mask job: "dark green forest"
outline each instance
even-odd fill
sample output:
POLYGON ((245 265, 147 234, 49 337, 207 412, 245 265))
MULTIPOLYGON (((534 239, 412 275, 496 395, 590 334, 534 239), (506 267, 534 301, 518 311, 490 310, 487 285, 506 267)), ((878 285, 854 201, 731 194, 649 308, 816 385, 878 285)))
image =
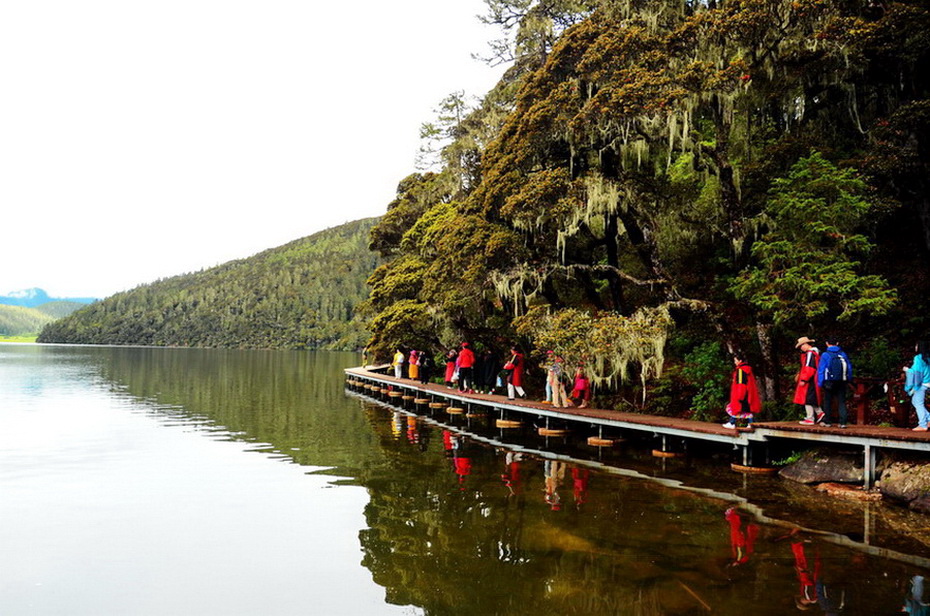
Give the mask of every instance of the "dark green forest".
POLYGON ((503 80, 474 104, 459 93, 451 94, 424 129, 439 162, 406 177, 370 239, 385 261, 371 276, 372 292, 367 304, 374 353, 385 359, 397 344, 440 351, 466 340, 501 351, 518 342, 536 358, 553 348, 571 364, 585 363, 602 395, 614 394, 613 403, 656 412, 720 412, 732 350, 749 354, 769 403, 784 400, 797 359, 793 343, 799 336, 838 336, 862 375, 891 378, 928 330, 930 217, 930 4, 925 0, 488 0, 485 21, 501 27, 505 37, 493 44, 491 61, 511 63, 503 80))
POLYGON ((110 297, 46 326, 39 336, 38 342, 132 345, 299 349, 309 348, 360 349, 368 335, 363 322, 355 313, 355 307, 369 295, 366 280, 381 260, 366 247, 369 233, 377 219, 372 218, 348 223, 255 255, 202 271, 161 280, 110 297))

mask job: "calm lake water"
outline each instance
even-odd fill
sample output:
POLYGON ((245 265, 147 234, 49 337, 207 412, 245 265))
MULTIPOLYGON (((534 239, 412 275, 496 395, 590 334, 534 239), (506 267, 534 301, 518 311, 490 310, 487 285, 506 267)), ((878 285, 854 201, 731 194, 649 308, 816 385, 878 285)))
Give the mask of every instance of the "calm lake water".
POLYGON ((927 571, 929 519, 890 506, 836 501, 774 478, 745 477, 728 471, 721 450, 693 460, 658 460, 635 443, 608 453, 526 435, 505 438, 483 425, 453 425, 444 417, 416 417, 344 391, 343 369, 359 361, 353 354, 209 350, 69 347, 0 344, 0 614, 359 614, 627 614, 631 615, 724 614, 782 615, 796 612, 850 614, 928 613, 913 597, 927 571))

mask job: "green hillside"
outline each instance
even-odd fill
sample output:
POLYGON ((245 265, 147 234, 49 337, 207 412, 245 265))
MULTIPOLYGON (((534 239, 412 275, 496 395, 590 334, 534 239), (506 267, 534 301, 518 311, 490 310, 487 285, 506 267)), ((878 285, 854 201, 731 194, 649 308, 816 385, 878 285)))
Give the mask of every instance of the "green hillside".
POLYGON ((0 305, 0 336, 23 336, 37 333, 55 318, 36 309, 17 306, 0 305))
POLYGON ((368 235, 377 219, 366 219, 339 226, 241 260, 234 261, 206 270, 165 279, 102 300, 48 326, 40 333, 39 342, 135 345, 258 348, 306 348, 353 349, 363 345, 367 335, 362 322, 355 317, 355 307, 369 295, 365 281, 380 261, 368 248, 368 235))
POLYGON ((42 313, 55 319, 61 318, 69 315, 81 308, 85 307, 88 304, 74 301, 61 300, 63 301, 53 301, 45 303, 35 307, 34 309, 42 313))

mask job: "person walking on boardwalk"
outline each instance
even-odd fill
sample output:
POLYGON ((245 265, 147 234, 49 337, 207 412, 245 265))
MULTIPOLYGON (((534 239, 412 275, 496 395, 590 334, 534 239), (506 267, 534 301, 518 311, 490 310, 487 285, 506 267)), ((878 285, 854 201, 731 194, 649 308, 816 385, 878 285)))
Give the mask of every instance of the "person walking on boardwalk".
POLYGON ((853 377, 853 367, 847 355, 839 345, 837 336, 825 338, 827 349, 820 357, 817 375, 817 383, 822 391, 823 410, 825 415, 822 425, 828 427, 832 410, 833 400, 836 399, 839 424, 839 428, 846 428, 847 420, 847 412, 846 401, 847 389, 853 377))
POLYGON ((394 370, 394 374, 395 378, 402 378, 403 374, 403 368, 405 361, 405 356, 401 348, 398 347, 393 357, 392 364, 391 364, 394 370))
POLYGON ((508 399, 513 400, 518 393, 521 397, 525 397, 525 392, 522 387, 522 378, 524 370, 524 356, 520 351, 518 347, 515 346, 511 348, 511 359, 503 366, 506 373, 506 382, 508 394, 508 399))
POLYGON ((805 419, 799 422, 802 425, 812 425, 823 420, 824 414, 820 406, 820 398, 821 394, 816 382, 817 370, 820 356, 817 348, 811 345, 816 341, 806 337, 802 337, 797 340, 796 347, 800 352, 800 368, 796 380, 796 388, 794 398, 794 403, 801 405, 805 408, 806 414, 805 419))
POLYGON ((474 353, 471 349, 469 343, 463 342, 458 356, 459 362, 459 391, 465 393, 473 393, 474 383, 474 373, 475 357, 474 353))
POLYGON ((752 368, 745 362, 741 353, 735 353, 733 358, 735 367, 731 380, 730 399, 725 410, 730 419, 721 426, 730 429, 736 429, 738 419, 745 419, 748 426, 752 426, 753 416, 761 410, 761 401, 752 368))
POLYGON ((905 366, 905 391, 909 396, 917 414, 918 426, 912 430, 923 432, 928 431, 928 422, 930 418, 925 402, 926 391, 930 386, 930 342, 920 340, 915 347, 916 354, 910 367, 905 366))
POLYGON ((562 380, 563 371, 562 358, 557 355, 552 351, 548 351, 548 356, 549 362, 547 366, 547 395, 553 407, 560 408, 567 406, 567 401, 562 380))

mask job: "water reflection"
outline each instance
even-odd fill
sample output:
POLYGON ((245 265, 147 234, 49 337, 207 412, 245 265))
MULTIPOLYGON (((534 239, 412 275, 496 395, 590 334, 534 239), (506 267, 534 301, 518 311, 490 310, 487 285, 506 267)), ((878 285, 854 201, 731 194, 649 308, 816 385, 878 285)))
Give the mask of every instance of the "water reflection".
MULTIPOLYGON (((520 613, 653 614, 785 614, 800 610, 826 614, 879 614, 900 611, 901 602, 889 606, 888 598, 903 595, 895 580, 913 579, 912 567, 845 547, 817 532, 760 518, 757 507, 732 495, 729 500, 702 495, 596 468, 598 464, 528 449, 529 443, 511 449, 439 421, 366 403, 366 411, 375 432, 394 431, 393 425, 415 426, 419 439, 391 439, 409 465, 406 481, 392 484, 394 491, 374 491, 366 513, 371 528, 362 535, 366 564, 400 601, 424 606, 428 614, 520 613), (439 433, 439 449, 420 446, 424 434, 439 433), (429 477, 430 459, 438 454, 446 467, 429 477)), ((911 592, 907 609, 921 607, 911 592)))
MULTIPOLYGON (((274 454, 298 473, 326 468, 332 485, 361 485, 368 497, 355 551, 361 550, 361 567, 383 588, 387 604, 418 607, 425 614, 737 614, 780 615, 804 610, 813 613, 876 614, 924 610, 923 565, 881 557, 885 545, 922 558, 929 553, 920 534, 905 537, 900 524, 926 525, 925 519, 882 506, 840 503, 772 478, 750 478, 719 470, 724 465, 699 459, 654 459, 649 446, 608 449, 581 448, 570 438, 539 438, 533 429, 503 432, 486 421, 423 416, 345 395, 341 370, 356 361, 352 355, 151 349, 87 349, 79 361, 66 351, 57 352, 56 366, 84 375, 126 402, 129 413, 145 413, 163 425, 214 440, 247 442, 253 450, 274 454)), ((346 515, 346 510, 325 511, 327 519, 346 515)))

